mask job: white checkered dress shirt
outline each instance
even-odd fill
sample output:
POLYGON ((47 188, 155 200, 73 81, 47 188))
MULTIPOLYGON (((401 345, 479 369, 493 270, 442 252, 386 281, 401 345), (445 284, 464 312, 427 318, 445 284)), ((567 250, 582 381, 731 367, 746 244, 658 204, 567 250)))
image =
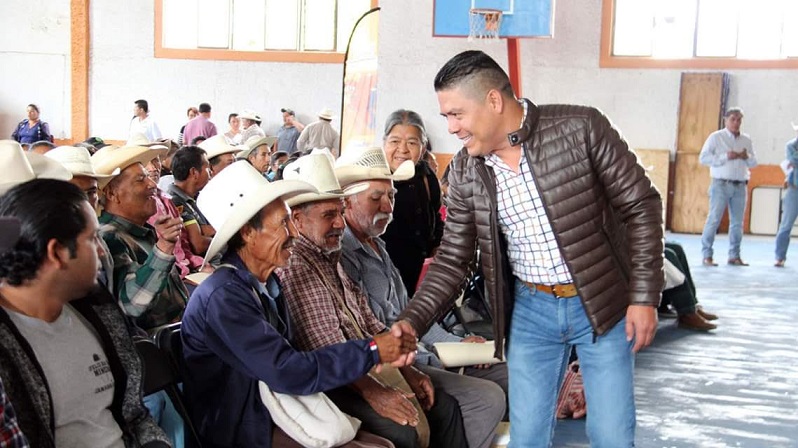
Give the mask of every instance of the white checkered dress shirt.
POLYGON ((494 169, 498 204, 498 219, 500 228, 507 241, 508 258, 514 275, 524 281, 539 284, 550 285, 572 283, 572 276, 563 259, 534 181, 531 170, 524 154, 521 159, 518 175, 496 155, 491 154, 485 158, 486 165, 494 169))

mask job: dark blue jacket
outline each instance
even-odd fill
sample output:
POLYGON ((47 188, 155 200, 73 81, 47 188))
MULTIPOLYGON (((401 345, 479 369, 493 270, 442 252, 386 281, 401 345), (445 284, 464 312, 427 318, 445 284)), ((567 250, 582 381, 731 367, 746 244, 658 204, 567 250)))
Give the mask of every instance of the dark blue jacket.
POLYGON ((220 268, 199 286, 192 295, 183 318, 182 335, 186 368, 184 387, 190 414, 198 429, 204 447, 237 447, 270 448, 273 423, 267 410, 260 400, 258 381, 263 381, 275 392, 302 395, 328 390, 351 383, 366 374, 379 360, 378 352, 370 346, 371 340, 354 340, 308 352, 297 351, 290 345, 291 331, 287 308, 275 275, 271 275, 264 286, 246 268, 238 256, 229 254, 222 261, 239 269, 220 268))

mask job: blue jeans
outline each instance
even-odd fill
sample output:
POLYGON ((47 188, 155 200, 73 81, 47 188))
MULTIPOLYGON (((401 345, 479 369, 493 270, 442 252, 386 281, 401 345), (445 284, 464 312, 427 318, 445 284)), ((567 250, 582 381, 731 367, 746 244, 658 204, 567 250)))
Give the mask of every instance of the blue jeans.
POLYGON ((569 356, 571 346, 575 346, 580 360, 587 402, 587 432, 592 448, 625 448, 634 446, 636 420, 635 415, 632 342, 626 342, 625 319, 594 341, 594 334, 579 297, 558 299, 549 294, 530 289, 520 281, 516 281, 514 306, 507 353, 509 378, 510 422, 510 448, 550 447, 556 422, 555 414, 557 398, 569 356))
POLYGON ((788 187, 785 195, 782 201, 782 213, 781 222, 776 237, 776 243, 775 256, 776 260, 786 260, 786 255, 790 240, 791 231, 798 215, 798 188, 794 187, 788 187))
POLYGON ((743 183, 734 183, 712 178, 709 190, 709 211, 702 235, 702 251, 704 259, 713 257, 713 247, 715 236, 724 212, 728 206, 729 212, 729 242, 728 259, 740 258, 740 245, 742 238, 742 225, 747 196, 747 185, 743 183))

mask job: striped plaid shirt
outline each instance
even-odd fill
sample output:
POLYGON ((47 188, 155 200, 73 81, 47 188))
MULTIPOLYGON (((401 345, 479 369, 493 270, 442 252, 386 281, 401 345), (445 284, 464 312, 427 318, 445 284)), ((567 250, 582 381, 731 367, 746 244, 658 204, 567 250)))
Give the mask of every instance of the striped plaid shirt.
POLYGON ((157 237, 154 229, 148 223, 143 228, 119 216, 103 212, 99 219, 101 225, 99 234, 107 244, 114 261, 114 293, 126 314, 135 317, 137 325, 144 330, 150 330, 160 326, 180 320, 188 298, 188 293, 180 277, 180 271, 175 265, 175 257, 164 253, 156 247, 157 237))
POLYGON ((6 394, 1 381, 0 384, 0 448, 27 448, 30 446, 25 436, 21 431, 12 405, 6 394))
POLYGON ((361 338, 349 315, 353 317, 366 338, 384 331, 387 327, 376 318, 370 308, 367 297, 345 272, 338 260, 338 254, 326 255, 311 241, 301 235, 297 240, 288 267, 276 270, 283 289, 283 294, 289 307, 294 333, 294 344, 304 352, 346 341, 361 338), (338 296, 343 297, 346 309, 341 306, 338 296))
POLYGON ((524 281, 547 285, 573 283, 571 274, 563 259, 535 183, 531 169, 522 150, 519 172, 515 172, 495 154, 491 154, 485 158, 485 164, 494 169, 498 208, 498 223, 507 243, 507 254, 514 275, 524 281))

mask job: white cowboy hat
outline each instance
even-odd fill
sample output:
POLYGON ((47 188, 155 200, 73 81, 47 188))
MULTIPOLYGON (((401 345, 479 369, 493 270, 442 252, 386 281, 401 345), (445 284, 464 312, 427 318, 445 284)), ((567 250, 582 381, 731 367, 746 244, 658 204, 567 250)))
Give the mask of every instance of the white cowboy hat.
POLYGON ((97 179, 100 188, 104 187, 112 178, 119 174, 120 170, 118 168, 110 174, 98 174, 93 167, 90 152, 85 147, 65 146, 59 146, 45 153, 45 157, 50 158, 60 163, 75 176, 82 176, 91 177, 97 179))
POLYGON ((258 136, 252 136, 248 140, 242 144, 245 148, 235 157, 238 159, 247 159, 255 149, 257 149, 259 146, 266 145, 271 149, 276 141, 277 141, 277 137, 271 136, 266 136, 262 137, 258 136))
POLYGON ((362 192, 368 188, 367 184, 356 184, 345 190, 342 189, 336 177, 333 167, 332 156, 324 153, 325 149, 314 152, 300 158, 284 167, 283 178, 287 180, 298 180, 303 179, 317 187, 318 192, 299 195, 286 201, 288 205, 292 207, 306 203, 331 199, 341 198, 362 192))
POLYGON ((131 165, 138 163, 145 165, 155 158, 161 156, 165 155, 168 151, 166 147, 162 145, 154 145, 149 147, 145 146, 131 146, 115 147, 111 146, 103 148, 96 153, 91 158, 96 173, 106 175, 111 174, 118 169, 122 171, 131 165))
POLYGON ((298 194, 316 192, 316 188, 307 182, 297 181, 280 181, 270 182, 247 162, 239 161, 232 164, 211 179, 201 192, 197 200, 197 205, 210 223, 217 231, 211 242, 204 259, 206 264, 213 258, 244 225, 264 207, 278 198, 287 199, 298 194))
POLYGON ((238 115, 239 120, 240 119, 247 119, 255 121, 259 121, 260 119, 259 115, 254 111, 246 109, 241 111, 238 115))
POLYGON ((11 140, 0 140, 0 166, 2 170, 0 174, 0 194, 4 193, 15 186, 34 179, 52 179, 68 181, 72 179, 72 174, 58 162, 39 154, 23 151, 21 146, 18 142, 11 140))
POLYGON ((220 155, 229 153, 234 154, 243 150, 228 144, 223 134, 218 134, 207 139, 198 145, 202 149, 206 151, 206 155, 209 160, 220 155))
POLYGON ((415 174, 415 168, 413 162, 409 160, 402 163, 396 171, 392 173, 382 148, 378 147, 351 147, 335 162, 335 174, 343 188, 354 183, 371 180, 383 180, 402 181, 412 178, 415 174))
POLYGON ((328 108, 324 108, 318 113, 318 117, 327 120, 332 120, 334 116, 332 110, 328 108))
POLYGON ((139 146, 148 147, 156 149, 164 149, 168 150, 169 148, 164 142, 158 141, 150 142, 145 134, 139 133, 133 133, 130 137, 124 146, 139 146))

